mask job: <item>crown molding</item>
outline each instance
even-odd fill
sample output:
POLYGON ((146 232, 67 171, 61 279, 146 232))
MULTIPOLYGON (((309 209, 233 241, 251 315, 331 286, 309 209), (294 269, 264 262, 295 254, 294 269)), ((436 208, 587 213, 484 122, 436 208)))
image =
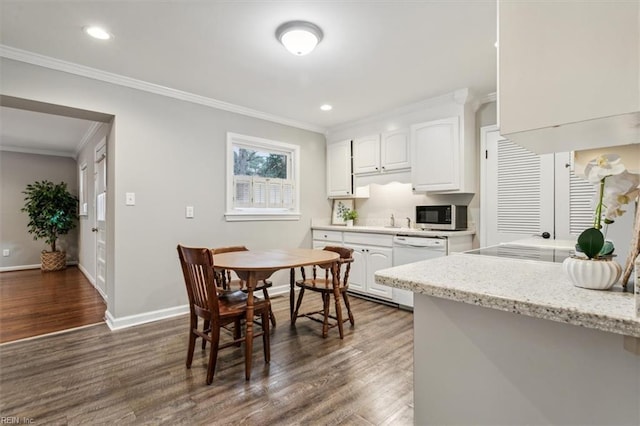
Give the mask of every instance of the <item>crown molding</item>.
POLYGON ((492 92, 478 99, 479 105, 480 105, 492 102, 496 102, 497 100, 497 94, 496 92, 492 92))
POLYGON ((272 122, 323 134, 327 130, 323 127, 278 116, 264 112, 203 96, 116 74, 39 54, 0 44, 0 57, 18 61, 101 81, 160 95, 205 106, 272 122))
POLYGON ((467 88, 463 88, 438 96, 430 98, 414 103, 406 105, 387 111, 377 114, 369 116, 353 121, 345 122, 327 129, 325 136, 351 127, 384 120, 422 110, 440 106, 449 103, 454 103, 460 105, 474 101, 473 98, 467 88))
POLYGON ((0 151, 12 152, 29 154, 44 155, 51 156, 68 157, 76 160, 76 156, 75 152, 67 151, 61 151, 41 149, 35 149, 19 147, 11 146, 0 146, 0 151))

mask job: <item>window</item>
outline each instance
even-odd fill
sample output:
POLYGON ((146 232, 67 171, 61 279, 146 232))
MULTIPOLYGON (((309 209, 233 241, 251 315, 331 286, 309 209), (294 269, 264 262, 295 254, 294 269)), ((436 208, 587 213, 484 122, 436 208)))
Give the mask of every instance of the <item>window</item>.
POLYGON ((299 208, 299 147, 291 144, 232 133, 227 133, 227 205, 226 220, 230 221, 249 220, 298 220, 300 215, 299 208))
POLYGON ((84 216, 88 215, 88 204, 87 199, 88 195, 87 182, 87 164, 83 163, 79 169, 79 215, 84 216))

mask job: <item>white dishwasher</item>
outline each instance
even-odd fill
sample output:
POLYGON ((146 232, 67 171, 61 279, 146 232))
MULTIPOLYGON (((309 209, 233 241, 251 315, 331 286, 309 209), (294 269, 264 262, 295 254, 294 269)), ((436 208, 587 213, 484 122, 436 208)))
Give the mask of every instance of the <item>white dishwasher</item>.
MULTIPOLYGON (((445 256, 447 255, 447 239, 434 237, 420 237, 396 235, 393 240, 393 266, 397 266, 429 259, 445 256)), ((413 293, 412 291, 393 288, 393 301, 402 307, 413 307, 413 293)))

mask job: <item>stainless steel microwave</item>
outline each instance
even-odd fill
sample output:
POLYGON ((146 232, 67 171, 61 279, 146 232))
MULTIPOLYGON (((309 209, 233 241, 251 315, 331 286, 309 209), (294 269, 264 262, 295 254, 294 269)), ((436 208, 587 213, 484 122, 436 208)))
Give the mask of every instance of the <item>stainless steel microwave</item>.
POLYGON ((453 205, 428 205, 424 206, 416 206, 416 226, 423 229, 450 230, 463 230, 467 229, 467 206, 453 205))

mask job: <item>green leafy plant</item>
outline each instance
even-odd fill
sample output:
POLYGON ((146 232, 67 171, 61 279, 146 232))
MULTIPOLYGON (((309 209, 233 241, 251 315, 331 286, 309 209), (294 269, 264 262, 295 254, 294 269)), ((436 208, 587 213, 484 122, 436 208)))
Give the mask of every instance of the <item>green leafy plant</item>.
POLYGON ((348 220, 355 220, 358 218, 358 214, 357 211, 348 209, 346 209, 346 210, 342 212, 342 216, 343 220, 347 221, 348 220))
POLYGON ((587 229, 580 234, 577 241, 576 250, 583 253, 590 259, 594 259, 613 255, 614 247, 613 242, 607 241, 601 231, 604 226, 614 223, 614 219, 625 213, 623 207, 631 202, 638 196, 640 179, 639 175, 628 172, 617 154, 609 155, 602 155, 589 162, 585 169, 585 174, 588 180, 596 185, 598 190, 596 197, 593 227, 587 229))
POLYGON ((77 198, 68 191, 66 183, 62 182, 58 184, 45 180, 29 184, 23 192, 25 196, 25 206, 20 210, 28 213, 29 219, 28 232, 34 235, 34 240, 43 239, 50 245, 52 253, 56 251, 56 242, 59 236, 67 234, 76 226, 78 202, 77 198))

